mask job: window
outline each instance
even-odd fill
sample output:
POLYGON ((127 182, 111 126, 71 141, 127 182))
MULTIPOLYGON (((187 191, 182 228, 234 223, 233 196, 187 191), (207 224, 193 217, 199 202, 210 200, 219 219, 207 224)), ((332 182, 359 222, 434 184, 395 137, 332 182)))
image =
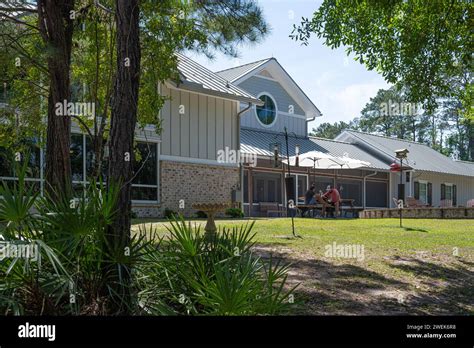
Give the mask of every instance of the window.
POLYGON ((307 175, 295 174, 297 175, 292 174, 291 177, 295 177, 296 176, 296 178, 294 182, 295 183, 294 192, 296 193, 296 197, 290 197, 286 200, 293 199, 296 204, 304 204, 304 198, 305 194, 308 189, 308 179, 307 175))
POLYGON ((134 178, 132 184, 132 200, 147 201, 158 201, 158 191, 157 168, 158 163, 157 158, 157 143, 152 143, 138 142, 136 149, 138 152, 135 157, 134 168, 134 178))
POLYGON ((366 207, 387 207, 388 186, 386 182, 366 181, 366 207))
POLYGON ((337 179, 336 187, 339 191, 342 199, 354 199, 354 206, 362 206, 362 181, 358 180, 341 179, 337 179))
POLYGON ((453 185, 449 183, 446 183, 445 186, 445 199, 453 201, 453 185))
POLYGON ((269 126, 273 124, 276 118, 277 111, 276 110, 276 105, 273 99, 269 95, 263 94, 258 98, 264 102, 264 105, 260 106, 256 106, 256 114, 257 118, 261 124, 265 126, 269 126))
POLYGON ((281 186, 281 175, 273 173, 254 173, 252 178, 253 180, 253 203, 266 202, 275 202, 282 203, 281 186))
POLYGON ((422 203, 427 204, 428 202, 428 186, 427 182, 421 182, 420 180, 419 185, 419 199, 422 203))

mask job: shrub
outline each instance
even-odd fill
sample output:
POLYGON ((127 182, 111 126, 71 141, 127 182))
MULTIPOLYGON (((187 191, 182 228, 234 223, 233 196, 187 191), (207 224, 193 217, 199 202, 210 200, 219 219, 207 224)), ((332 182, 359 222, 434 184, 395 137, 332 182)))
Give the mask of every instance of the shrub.
POLYGON ((239 208, 228 208, 225 212, 226 215, 231 217, 234 218, 243 218, 244 216, 244 212, 239 208))
POLYGON ((242 315, 279 314, 288 312, 291 305, 288 300, 295 288, 284 290, 287 278, 288 265, 282 265, 279 261, 262 259, 252 252, 254 234, 252 232, 253 223, 230 229, 224 228, 218 232, 216 237, 209 240, 201 233, 200 228, 186 223, 182 219, 172 221, 169 231, 170 235, 169 239, 158 244, 156 252, 146 254, 147 262, 141 263, 137 272, 138 288, 143 289, 139 294, 139 301, 146 312, 155 315, 169 314, 206 315, 242 315))
POLYGON ((207 218, 207 214, 203 211, 197 211, 196 213, 196 217, 199 218, 207 218))
POLYGON ((164 217, 167 219, 173 219, 178 217, 178 213, 177 213, 174 211, 168 208, 165 208, 164 213, 164 217))

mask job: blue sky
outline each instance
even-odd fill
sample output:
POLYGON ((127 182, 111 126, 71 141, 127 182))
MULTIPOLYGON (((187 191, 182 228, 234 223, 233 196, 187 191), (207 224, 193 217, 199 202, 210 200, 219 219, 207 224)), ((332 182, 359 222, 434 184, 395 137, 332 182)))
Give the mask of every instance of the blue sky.
POLYGON ((362 65, 346 55, 343 47, 333 50, 325 46, 322 40, 312 37, 308 46, 303 46, 288 37, 294 23, 299 23, 301 17, 311 17, 312 13, 318 8, 322 1, 304 0, 260 0, 259 3, 263 9, 264 15, 271 28, 271 32, 263 41, 252 46, 239 46, 239 58, 237 59, 218 54, 212 62, 205 57, 191 54, 192 58, 213 71, 221 70, 231 67, 274 56, 322 112, 323 116, 310 123, 310 129, 323 122, 348 121, 357 116, 370 98, 374 96, 379 89, 389 87, 381 75, 374 71, 369 71, 362 65))

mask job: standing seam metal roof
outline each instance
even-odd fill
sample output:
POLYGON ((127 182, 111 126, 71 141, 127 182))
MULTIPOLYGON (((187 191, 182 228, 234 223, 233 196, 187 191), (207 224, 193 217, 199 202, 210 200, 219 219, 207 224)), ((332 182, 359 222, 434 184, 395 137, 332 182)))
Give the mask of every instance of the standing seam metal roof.
MULTIPOLYGON (((296 144, 300 145, 300 153, 312 151, 318 151, 335 156, 342 156, 346 153, 349 157, 369 162, 371 164, 366 168, 382 170, 389 170, 389 165, 357 147, 356 145, 345 142, 319 138, 313 137, 299 137, 289 136, 289 155, 293 157, 296 144)), ((256 130, 248 128, 241 128, 241 152, 246 153, 255 154, 263 156, 273 156, 273 144, 279 144, 281 153, 286 155, 286 147, 285 138, 282 133, 266 131, 256 130)))
POLYGON ((180 87, 184 89, 190 89, 216 95, 227 96, 228 98, 261 104, 261 101, 251 94, 233 84, 222 77, 180 53, 176 53, 178 60, 178 70, 185 80, 180 87))
POLYGON ((346 130, 335 138, 353 143, 353 141, 349 140, 347 135, 367 144, 377 151, 389 156, 395 160, 395 150, 406 148, 409 150, 408 157, 408 164, 416 170, 468 176, 474 176, 474 163, 455 161, 433 149, 425 144, 405 140, 396 138, 392 138, 350 130, 346 130))

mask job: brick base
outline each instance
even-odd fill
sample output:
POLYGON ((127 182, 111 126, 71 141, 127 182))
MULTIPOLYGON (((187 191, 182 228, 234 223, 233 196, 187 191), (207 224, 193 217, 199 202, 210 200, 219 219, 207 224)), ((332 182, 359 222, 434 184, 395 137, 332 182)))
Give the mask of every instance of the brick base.
POLYGON ((231 202, 232 198, 232 190, 236 190, 240 188, 239 175, 239 168, 175 162, 167 161, 161 161, 160 169, 161 173, 160 180, 161 202, 162 213, 167 208, 181 213, 185 216, 193 216, 197 211, 191 208, 193 203, 222 203, 231 202), (180 208, 180 200, 184 200, 184 209, 180 208))

